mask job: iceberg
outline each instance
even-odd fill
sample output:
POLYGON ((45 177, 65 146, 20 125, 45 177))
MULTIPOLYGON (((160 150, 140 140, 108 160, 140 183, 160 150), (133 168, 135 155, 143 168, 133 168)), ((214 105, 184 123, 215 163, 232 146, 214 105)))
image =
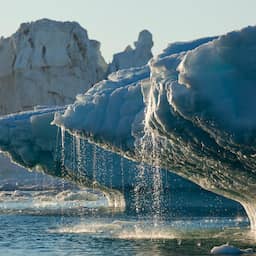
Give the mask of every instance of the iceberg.
POLYGON ((150 74, 147 78, 143 78, 136 81, 138 70, 127 70, 125 76, 119 77, 119 81, 102 81, 82 96, 61 115, 56 113, 54 123, 74 134, 78 134, 125 156, 140 161, 165 168, 191 180, 204 188, 240 202, 247 211, 252 226, 255 227, 256 208, 254 204, 255 196, 255 124, 255 72, 256 64, 255 60, 256 27, 248 27, 239 31, 235 31, 219 37, 210 39, 199 46, 192 42, 196 47, 188 50, 181 47, 174 53, 167 49, 157 57, 152 59, 149 64, 150 74), (98 122, 90 121, 92 116, 99 117, 101 126, 98 122), (124 81, 127 76, 131 78, 128 84, 124 81), (114 102, 115 108, 110 108, 114 102))
POLYGON ((111 72, 126 68, 142 66, 146 64, 152 57, 151 49, 153 45, 152 36, 150 32, 146 30, 141 31, 137 42, 135 42, 135 49, 129 48, 125 51, 114 55, 112 63, 108 64, 105 61, 100 50, 100 43, 89 38, 87 31, 75 22, 62 22, 46 19, 43 19, 28 23, 23 23, 15 33, 7 38, 0 37, 0 115, 29 110, 38 105, 47 106, 61 106, 73 103, 77 94, 85 92, 96 83, 106 78, 111 72))
POLYGON ((231 245, 227 244, 223 244, 225 245, 217 246, 213 247, 211 250, 211 254, 216 255, 234 255, 249 254, 253 254, 253 250, 252 248, 244 249, 240 249, 231 245))
MULTIPOLYGON (((75 103, 61 109, 43 109, 0 118, 0 147, 2 151, 8 152, 15 161, 28 168, 37 168, 56 176, 60 176, 96 186, 101 186, 100 177, 93 172, 93 162, 85 161, 92 166, 83 171, 92 170, 81 176, 74 175, 74 169, 81 171, 80 158, 76 166, 72 166, 72 144, 81 157, 86 151, 90 156, 99 147, 112 151, 132 160, 154 166, 156 172, 163 168, 175 173, 195 183, 208 190, 240 202, 247 212, 252 228, 256 229, 255 184, 255 127, 254 106, 256 55, 256 27, 248 27, 239 31, 235 31, 219 37, 208 38, 183 44, 171 45, 158 56, 150 60, 148 64, 143 66, 120 70, 109 75, 107 80, 100 81, 83 94, 77 95, 75 103), (56 157, 56 140, 60 140, 61 148, 58 148, 56 157), (89 142, 82 146, 84 140, 89 142)), ((122 174, 115 173, 116 187, 122 179, 122 174)), ((114 187, 105 182, 104 187, 114 187)))
POLYGON ((139 67, 147 64, 149 60, 153 57, 152 51, 151 50, 153 46, 152 34, 147 30, 142 30, 139 34, 138 41, 134 42, 135 49, 134 47, 134 49, 129 45, 127 46, 123 52, 118 53, 114 54, 112 62, 109 65, 108 69, 108 73, 112 73, 118 70, 130 68, 135 67, 139 67))
POLYGON ((101 54, 100 49, 100 44, 98 41, 89 39, 87 31, 75 22, 60 22, 46 19, 42 19, 34 22, 21 24, 20 28, 14 34, 9 37, 0 39, 0 114, 7 114, 32 109, 36 105, 65 105, 73 102, 75 98, 76 94, 84 92, 95 83, 105 78, 108 66, 101 54))

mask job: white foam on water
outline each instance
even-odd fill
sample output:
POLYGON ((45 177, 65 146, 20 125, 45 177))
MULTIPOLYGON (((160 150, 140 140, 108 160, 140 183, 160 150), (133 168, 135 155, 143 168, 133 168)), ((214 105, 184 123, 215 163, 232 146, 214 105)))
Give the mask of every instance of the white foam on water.
POLYGON ((60 227, 60 228, 49 230, 49 232, 54 233, 64 233, 83 234, 87 234, 104 237, 119 239, 173 239, 178 237, 173 230, 169 229, 164 229, 163 227, 155 228, 153 224, 145 223, 141 222, 127 221, 114 221, 109 223, 107 222, 100 222, 96 221, 98 222, 83 223, 73 226, 60 227))
POLYGON ((49 232, 54 233, 71 233, 78 234, 82 233, 87 234, 102 234, 110 231, 113 232, 114 230, 121 229, 121 227, 119 224, 111 223, 102 223, 95 222, 91 223, 85 224, 80 224, 73 226, 62 227, 55 230, 49 230, 49 232))
POLYGON ((159 222, 156 227, 154 220, 149 221, 145 219, 132 220, 128 219, 122 220, 115 220, 108 218, 86 218, 79 223, 68 225, 61 225, 57 227, 49 229, 49 233, 75 234, 88 235, 94 237, 108 238, 113 239, 136 240, 171 240, 175 239, 181 243, 182 240, 191 239, 201 240, 208 239, 216 239, 224 242, 233 241, 242 241, 246 240, 247 246, 250 245, 254 246, 256 237, 251 235, 251 231, 243 224, 248 224, 248 220, 244 219, 242 223, 240 219, 237 223, 237 218, 229 219, 231 218, 206 218, 186 219, 168 220, 159 222))
POLYGON ((155 228, 150 229, 144 228, 134 225, 133 229, 129 230, 125 230, 121 232, 118 236, 118 238, 123 239, 153 239, 151 240, 158 239, 174 239, 178 237, 176 233, 170 230, 168 231, 155 228))

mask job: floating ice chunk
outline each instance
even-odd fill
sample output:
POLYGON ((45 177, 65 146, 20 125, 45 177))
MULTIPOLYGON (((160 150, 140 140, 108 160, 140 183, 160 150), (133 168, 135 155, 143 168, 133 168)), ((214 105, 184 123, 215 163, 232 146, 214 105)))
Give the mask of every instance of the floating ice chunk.
POLYGON ((236 255, 245 254, 249 254, 253 253, 253 249, 252 248, 244 249, 237 248, 233 246, 228 244, 223 244, 225 245, 217 246, 213 247, 211 250, 211 254, 218 255, 236 255))

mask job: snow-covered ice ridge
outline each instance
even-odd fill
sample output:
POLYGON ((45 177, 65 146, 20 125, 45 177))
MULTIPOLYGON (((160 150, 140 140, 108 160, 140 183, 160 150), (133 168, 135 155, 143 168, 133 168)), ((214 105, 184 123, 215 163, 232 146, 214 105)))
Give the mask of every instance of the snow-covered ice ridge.
MULTIPOLYGON (((147 65, 118 71, 109 75, 108 80, 104 80, 98 83, 85 93, 78 95, 75 103, 67 107, 66 111, 56 113, 52 124, 56 124, 72 134, 85 138, 103 147, 121 154, 132 159, 165 168, 193 181, 204 188, 238 201, 244 206, 250 219, 252 227, 256 228, 256 209, 255 205, 256 191, 255 187, 256 181, 255 169, 256 165, 255 131, 256 123, 255 113, 256 55, 256 27, 248 27, 239 31, 235 31, 216 38, 209 38, 183 43, 172 44, 158 56, 152 59, 147 65)), ((54 149, 55 141, 51 147, 46 146, 47 136, 54 140, 57 131, 50 124, 53 118, 55 109, 48 113, 31 112, 31 116, 27 118, 24 114, 21 122, 18 117, 5 117, 0 120, 0 143, 2 150, 8 151, 16 161, 31 168, 39 165, 44 169, 60 175, 53 162, 54 149), (53 128, 54 136, 50 135, 53 128), (9 136, 14 133, 19 136, 9 136)))

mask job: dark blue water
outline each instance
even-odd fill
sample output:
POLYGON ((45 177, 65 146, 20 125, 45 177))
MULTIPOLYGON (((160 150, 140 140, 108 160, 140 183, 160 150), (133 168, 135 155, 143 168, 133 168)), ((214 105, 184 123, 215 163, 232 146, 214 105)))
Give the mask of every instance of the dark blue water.
POLYGON ((121 214, 92 214, 80 217, 62 216, 46 216, 13 214, 0 216, 1 229, 0 234, 0 255, 22 256, 27 255, 72 255, 76 256, 85 255, 171 255, 175 256, 186 255, 209 255, 210 250, 214 245, 218 245, 229 242, 243 248, 254 246, 254 238, 249 233, 246 227, 248 223, 246 219, 214 218, 198 218, 178 220, 171 220, 159 223, 155 226, 147 220, 141 219, 137 219, 121 214))

